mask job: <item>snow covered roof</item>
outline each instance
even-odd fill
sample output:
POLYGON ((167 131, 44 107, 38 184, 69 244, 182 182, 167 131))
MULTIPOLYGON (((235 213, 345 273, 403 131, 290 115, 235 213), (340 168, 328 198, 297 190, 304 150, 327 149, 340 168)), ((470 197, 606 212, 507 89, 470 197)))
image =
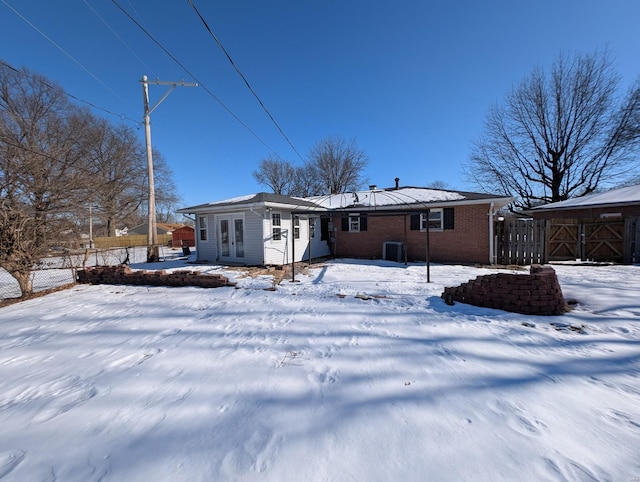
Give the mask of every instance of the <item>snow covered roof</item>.
POLYGON ((423 206, 434 207, 456 203, 472 204, 494 202, 497 209, 511 202, 514 198, 481 193, 463 192, 417 187, 401 187, 386 189, 374 189, 330 195, 302 198, 266 193, 253 194, 199 205, 181 209, 177 212, 186 213, 192 213, 210 211, 214 209, 222 209, 235 208, 252 204, 275 204, 286 205, 296 210, 311 210, 315 209, 330 210, 335 210, 355 208, 370 210, 388 210, 402 208, 419 208, 423 206))
POLYGON ((471 203, 497 201, 502 205, 507 204, 514 199, 507 197, 502 197, 488 194, 452 191, 438 189, 415 187, 402 187, 387 189, 376 189, 307 198, 306 199, 316 203, 324 208, 332 210, 352 208, 373 209, 385 209, 441 205, 455 203, 471 203))
POLYGON ((640 203, 640 184, 632 186, 584 196, 570 199, 563 201, 542 205, 531 209, 531 211, 538 211, 562 209, 575 209, 596 206, 614 206, 630 204, 636 204, 640 203))
POLYGON ((371 208, 387 206, 399 206, 457 200, 461 200, 465 198, 462 194, 456 192, 422 188, 402 188, 395 190, 371 190, 312 197, 307 199, 329 209, 335 209, 351 207, 362 207, 371 208))
POLYGON ((317 204, 301 198, 286 196, 270 193, 261 192, 253 194, 231 198, 189 207, 178 210, 179 213, 191 213, 209 211, 216 209, 231 208, 255 204, 275 204, 288 205, 292 208, 318 208, 317 204))

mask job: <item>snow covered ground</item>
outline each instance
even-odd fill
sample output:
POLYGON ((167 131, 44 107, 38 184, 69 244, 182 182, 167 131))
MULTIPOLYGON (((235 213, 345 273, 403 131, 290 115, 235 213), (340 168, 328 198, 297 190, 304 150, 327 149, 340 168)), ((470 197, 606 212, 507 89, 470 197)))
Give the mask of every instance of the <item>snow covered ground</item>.
MULTIPOLYGON (((299 283, 285 281, 271 292, 271 277, 243 278, 238 270, 226 273, 237 280, 238 287, 214 289, 84 285, 0 309, 0 479, 10 481, 177 481, 269 480, 324 481, 640 480, 640 266, 556 266, 565 297, 580 301, 571 314, 539 318, 458 304, 447 306, 439 297, 443 288, 495 270, 441 265, 431 267, 432 283, 425 283, 425 266, 338 259, 298 277, 299 283)), ((184 261, 170 261, 152 267, 184 268, 184 261)), ((202 270, 220 272, 222 268, 200 266, 202 270)))

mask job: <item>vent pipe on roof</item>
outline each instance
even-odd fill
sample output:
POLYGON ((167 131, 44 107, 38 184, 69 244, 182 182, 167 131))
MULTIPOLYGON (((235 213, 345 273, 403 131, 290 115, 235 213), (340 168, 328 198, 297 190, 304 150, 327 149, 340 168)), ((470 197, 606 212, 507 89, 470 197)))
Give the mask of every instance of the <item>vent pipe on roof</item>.
POLYGON ((393 180, 395 180, 395 189, 399 189, 399 183, 400 179, 401 178, 397 177, 393 180))

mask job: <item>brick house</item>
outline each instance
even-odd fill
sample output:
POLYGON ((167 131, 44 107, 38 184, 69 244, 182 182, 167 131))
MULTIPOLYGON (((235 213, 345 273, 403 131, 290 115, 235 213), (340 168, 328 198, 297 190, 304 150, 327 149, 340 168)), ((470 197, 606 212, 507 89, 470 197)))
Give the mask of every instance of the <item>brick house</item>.
POLYGON ((413 187, 399 187, 380 189, 371 185, 368 190, 302 199, 263 193, 181 209, 180 213, 196 215, 196 251, 200 260, 241 262, 248 264, 282 264, 329 255, 344 257, 405 261, 424 261, 429 256, 430 261, 465 263, 493 263, 495 259, 493 237, 494 216, 499 209, 511 202, 513 198, 488 194, 413 187), (242 257, 228 255, 234 245, 234 236, 240 240, 242 257))
POLYGON ((494 215, 500 208, 513 201, 513 198, 487 194, 412 187, 401 187, 381 189, 371 185, 369 190, 338 195, 309 198, 329 210, 333 229, 332 235, 333 253, 336 257, 381 258, 399 261, 421 261, 427 258, 427 224, 429 228, 429 257, 431 261, 440 262, 475 263, 493 263, 493 231, 494 215))

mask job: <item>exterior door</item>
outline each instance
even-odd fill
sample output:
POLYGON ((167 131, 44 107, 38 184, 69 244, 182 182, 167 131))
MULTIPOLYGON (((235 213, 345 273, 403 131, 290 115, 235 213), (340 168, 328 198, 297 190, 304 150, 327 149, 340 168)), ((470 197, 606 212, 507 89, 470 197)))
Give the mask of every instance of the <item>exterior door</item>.
POLYGON ((241 215, 233 215, 219 218, 219 240, 220 252, 219 256, 221 260, 230 261, 242 261, 245 255, 244 248, 244 217, 241 215))

